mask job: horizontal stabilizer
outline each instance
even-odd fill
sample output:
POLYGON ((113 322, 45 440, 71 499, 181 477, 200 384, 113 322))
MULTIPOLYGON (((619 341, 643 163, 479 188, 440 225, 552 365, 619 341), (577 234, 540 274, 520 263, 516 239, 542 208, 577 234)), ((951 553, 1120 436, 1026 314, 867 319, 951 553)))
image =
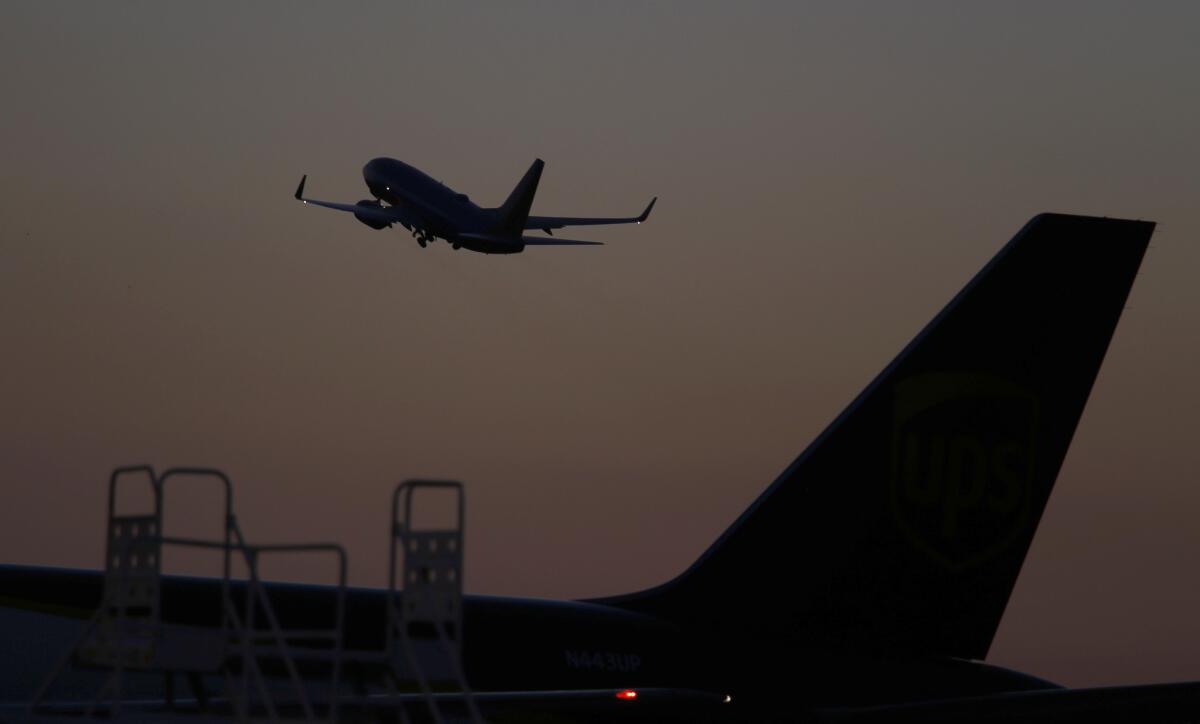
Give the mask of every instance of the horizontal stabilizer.
POLYGON ((576 240, 557 238, 534 237, 524 236, 521 241, 526 245, 603 245, 603 242, 583 240, 576 240))
POLYGON ((603 245, 603 242, 554 238, 532 237, 525 236, 518 239, 496 234, 462 233, 457 235, 458 239, 465 242, 481 242, 499 246, 540 245, 603 245))

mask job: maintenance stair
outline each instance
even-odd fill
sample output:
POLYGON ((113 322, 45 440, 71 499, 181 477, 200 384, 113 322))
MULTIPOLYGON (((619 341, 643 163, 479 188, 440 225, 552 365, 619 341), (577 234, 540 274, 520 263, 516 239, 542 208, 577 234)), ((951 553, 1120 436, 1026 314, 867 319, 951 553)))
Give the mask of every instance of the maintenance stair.
POLYGON ((52 670, 17 721, 91 720, 152 722, 359 721, 483 722, 461 666, 464 493, 460 482, 419 480, 403 482, 393 490, 389 542, 389 573, 381 649, 346 650, 347 554, 335 543, 249 544, 233 513, 233 483, 222 471, 204 468, 172 468, 159 475, 148 465, 116 468, 109 479, 105 564, 100 605, 72 646, 52 670), (290 554, 333 560, 334 582, 320 590, 325 605, 310 607, 329 618, 314 628, 307 614, 303 629, 283 625, 295 615, 279 615, 281 584, 266 584, 261 577, 262 558, 290 554), (206 550, 220 557, 222 572, 216 606, 197 622, 195 612, 180 614, 164 608, 163 547, 206 550), (166 492, 183 483, 216 485, 223 504, 223 526, 213 539, 166 536, 163 524, 166 492), (416 499, 431 493, 454 496, 455 520, 439 528, 418 526, 416 499), (153 510, 124 513, 118 497, 135 484, 152 493, 153 510), (79 698, 80 687, 91 684, 95 691, 89 698, 79 698), (180 679, 188 685, 186 696, 175 691, 180 679), (345 677, 347 663, 357 674, 345 677))

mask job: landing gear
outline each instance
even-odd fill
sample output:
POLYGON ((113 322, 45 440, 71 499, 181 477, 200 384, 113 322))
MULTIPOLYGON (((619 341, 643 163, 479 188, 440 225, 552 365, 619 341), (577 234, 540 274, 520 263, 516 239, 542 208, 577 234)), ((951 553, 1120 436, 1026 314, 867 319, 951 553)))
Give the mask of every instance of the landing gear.
POLYGON ((411 230, 413 237, 417 239, 418 243, 422 248, 426 248, 428 243, 436 239, 436 237, 424 229, 413 227, 411 230))

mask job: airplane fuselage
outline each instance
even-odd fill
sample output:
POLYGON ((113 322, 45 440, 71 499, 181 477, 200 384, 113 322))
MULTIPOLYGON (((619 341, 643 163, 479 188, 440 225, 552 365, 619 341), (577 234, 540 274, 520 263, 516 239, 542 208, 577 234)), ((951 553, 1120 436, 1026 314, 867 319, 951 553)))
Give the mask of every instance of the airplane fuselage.
POLYGON ((353 213, 358 221, 378 231, 399 224, 410 231, 422 247, 438 238, 446 239, 454 248, 493 254, 520 253, 527 246, 594 246, 603 242, 556 237, 552 230, 566 227, 620 224, 639 224, 647 219, 656 201, 656 196, 640 215, 625 217, 589 217, 533 216, 530 212, 544 165, 542 159, 536 159, 501 205, 494 208, 480 208, 467 197, 408 164, 391 158, 381 157, 370 160, 363 168, 363 178, 374 199, 366 199, 353 204, 321 200, 303 196, 307 175, 303 176, 294 194, 295 198, 303 203, 353 213), (533 229, 544 231, 546 236, 526 236, 524 232, 533 229))
POLYGON ((524 248, 519 239, 505 245, 487 243, 461 237, 462 233, 484 233, 496 224, 496 210, 478 207, 467 195, 458 192, 414 167, 396 159, 380 157, 368 162, 363 168, 363 178, 372 195, 381 201, 401 211, 408 217, 407 224, 426 231, 434 237, 445 239, 455 246, 485 253, 518 253, 524 248))
MULTIPOLYGON (((726 695, 739 704, 726 715, 783 707, 796 711, 851 705, 857 706, 1057 688, 1051 683, 999 667, 947 657, 910 658, 839 651, 790 640, 782 625, 773 631, 718 631, 593 602, 469 595, 464 597, 463 660, 468 680, 476 691, 552 691, 661 688, 709 693, 718 700, 726 695)), ((66 647, 91 612, 84 602, 100 600, 102 572, 0 565, 0 632, 11 647, 28 651, 44 648, 35 642, 53 640, 66 647)), ((217 626, 220 608, 220 579, 169 577, 163 578, 162 609, 168 624, 196 629, 217 626)), ((326 626, 333 615, 335 588, 297 584, 269 584, 270 594, 284 630, 316 630, 326 626)), ((350 589, 346 602, 344 644, 348 652, 383 651, 386 634, 386 590, 350 589)), ((2 698, 19 702, 43 674, 31 655, 5 663, 22 665, 24 670, 7 672, 2 698)), ((367 670, 351 667, 346 675, 350 680, 371 675, 367 670)), ((50 661, 62 651, 45 651, 50 661)), ((240 599, 240 586, 234 586, 234 599, 240 599)))

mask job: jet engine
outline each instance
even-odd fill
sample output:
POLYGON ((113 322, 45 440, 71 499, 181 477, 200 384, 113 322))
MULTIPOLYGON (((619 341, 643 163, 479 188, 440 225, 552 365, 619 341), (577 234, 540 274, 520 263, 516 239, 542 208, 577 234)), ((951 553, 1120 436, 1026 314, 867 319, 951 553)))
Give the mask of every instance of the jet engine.
MULTIPOLYGON (((381 221, 375 218, 355 212, 355 218, 362 223, 374 229, 382 229, 391 225, 389 222, 381 221)), ((355 206, 360 207, 367 207, 375 209, 382 209, 383 207, 380 201, 376 200, 364 200, 357 201, 355 206)))

